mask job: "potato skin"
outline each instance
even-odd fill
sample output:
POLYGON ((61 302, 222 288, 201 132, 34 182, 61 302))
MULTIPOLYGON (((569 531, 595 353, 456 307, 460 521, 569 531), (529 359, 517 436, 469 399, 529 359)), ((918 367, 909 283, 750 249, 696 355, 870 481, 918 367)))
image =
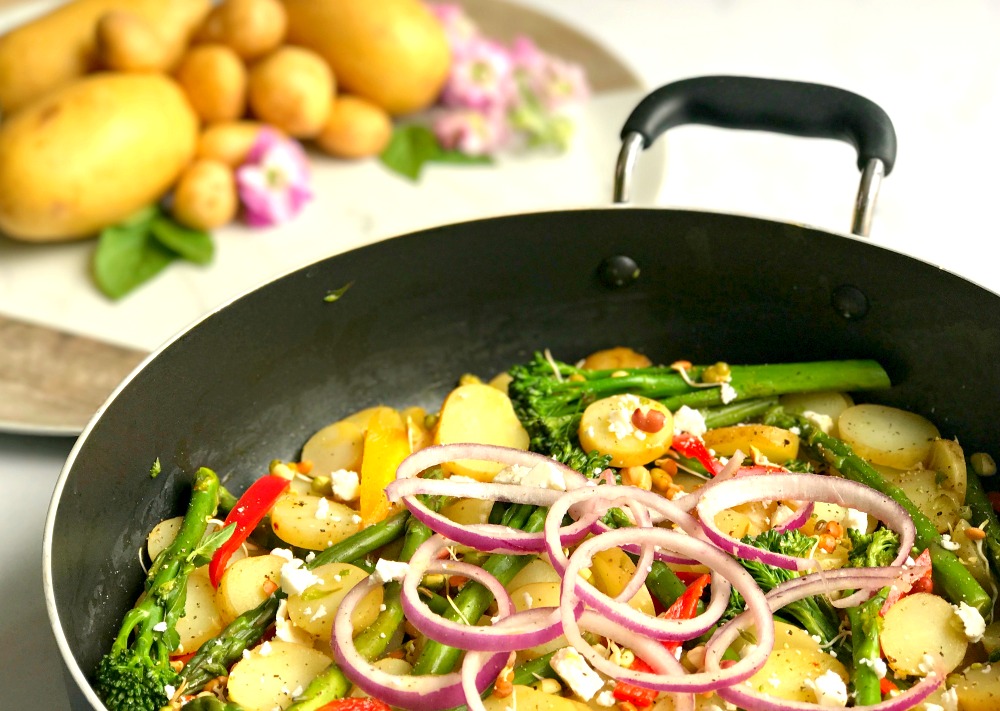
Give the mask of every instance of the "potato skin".
POLYGON ((237 214, 239 203, 233 170, 227 165, 219 161, 200 159, 192 162, 182 173, 176 185, 173 196, 172 215, 181 223, 194 229, 209 230, 222 226, 232 221, 237 214))
POLYGON ((334 100, 329 116, 320 133, 316 138, 316 142, 323 151, 335 157, 350 159, 358 159, 380 154, 390 142, 393 128, 392 119, 384 109, 363 98, 351 96, 340 96, 334 100))
POLYGON ((334 78, 325 62, 315 52, 298 47, 284 46, 255 63, 250 69, 248 84, 248 99, 251 110, 255 117, 296 138, 311 138, 320 132, 328 117, 336 85, 334 78))
POLYGON ((101 16, 111 10, 119 9, 132 11, 156 29, 170 50, 171 56, 168 61, 176 61, 193 33, 211 9, 211 0, 73 0, 38 18, 14 29, 0 37, 0 113, 9 114, 49 91, 66 84, 97 68, 96 26, 101 16))
POLYGON ((446 79, 451 65, 450 48, 442 25, 419 0, 283 0, 288 16, 288 42, 313 49, 329 63, 340 86, 347 92, 369 99, 394 115, 408 114, 426 108, 437 98, 446 79))
POLYGON ((222 43, 230 47, 244 60, 254 60, 278 48, 285 38, 287 27, 287 16, 284 8, 278 0, 225 0, 220 4, 214 7, 205 21, 197 36, 198 41, 222 43))
POLYGON ((196 113, 206 123, 237 120, 245 113, 247 98, 247 70, 239 56, 228 46, 220 44, 203 44, 191 48, 183 57, 174 75, 183 89, 196 113))
POLYGON ((198 121, 179 86, 170 78, 157 74, 96 73, 28 105, 0 125, 0 230, 12 237, 36 242, 87 237, 161 198, 194 155, 198 134, 198 121))

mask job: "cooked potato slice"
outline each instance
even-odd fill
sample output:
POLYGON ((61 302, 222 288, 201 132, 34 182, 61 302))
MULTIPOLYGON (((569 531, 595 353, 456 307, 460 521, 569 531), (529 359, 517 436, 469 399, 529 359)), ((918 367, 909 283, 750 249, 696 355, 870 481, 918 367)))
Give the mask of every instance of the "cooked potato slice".
POLYGON ((1000 664, 976 665, 967 669, 957 676, 949 678, 949 685, 956 690, 959 707, 963 711, 993 711, 1000 707, 1000 664))
POLYGON ((940 436, 936 426, 921 415, 896 408, 872 404, 863 404, 844 409, 838 420, 839 436, 851 446, 858 455, 874 463, 901 469, 913 469, 927 460, 933 441, 940 436))
POLYGON ((176 629, 180 638, 180 645, 175 653, 193 652, 205 642, 214 637, 223 629, 224 621, 216 601, 216 592, 205 573, 197 572, 188 577, 185 604, 185 614, 176 622, 176 629))
POLYGON ((356 423, 346 420, 341 420, 325 427, 317 432, 307 441, 302 450, 301 459, 312 464, 311 476, 329 476, 333 471, 345 470, 360 472, 363 451, 364 429, 356 423))
POLYGON ((356 511, 344 505, 319 496, 297 493, 287 493, 277 500, 271 511, 271 526, 276 535, 284 541, 292 545, 313 550, 323 550, 358 531, 359 523, 356 511))
POLYGON ((953 529, 961 519, 962 501, 955 492, 940 487, 938 473, 929 469, 916 469, 904 471, 883 467, 876 467, 887 479, 897 485, 920 511, 932 521, 939 532, 944 533, 953 529))
POLYGON ((838 436, 837 422, 842 411, 855 404, 852 398, 846 393, 825 391, 824 392, 791 393, 780 396, 779 402, 789 412, 806 415, 818 423, 824 431, 834 436, 838 436))
POLYGON ((664 455, 670 447, 673 439, 673 417, 669 410, 657 401, 629 394, 621 394, 595 401, 586 408, 582 416, 578 434, 582 448, 588 452, 596 450, 602 454, 610 455, 612 466, 625 467, 645 465, 664 455))
MULTIPOLYGON (((506 394, 486 384, 471 383, 454 388, 444 401, 435 433, 435 444, 470 443, 493 444, 527 450, 530 439, 517 417, 510 400, 506 394)), ((473 460, 444 463, 443 467, 448 473, 467 476, 483 481, 490 481, 505 466, 499 463, 473 460)))
POLYGON ((967 488, 967 466, 962 448, 955 440, 936 438, 931 444, 928 464, 928 468, 937 472, 940 486, 955 493, 959 500, 964 502, 967 488))
POLYGON ((511 696, 500 698, 492 695, 483 701, 486 711, 509 711, 513 709, 520 711, 589 711, 590 707, 586 704, 573 699, 546 693, 528 686, 514 685, 511 696))
MULTIPOLYGON (((318 640, 325 642, 329 640, 335 614, 340 602, 353 587, 367 578, 369 574, 362 569, 346 563, 331 563, 314 568, 313 574, 322 581, 310 586, 300 594, 289 595, 287 606, 288 616, 295 626, 304 630, 318 640)), ((351 619, 355 631, 360 632, 373 623, 378 614, 383 598, 382 587, 375 587, 357 606, 351 619)))
POLYGON ((271 554, 244 558, 231 564, 222 575, 216 594, 216 603, 226 623, 231 621, 244 612, 257 606, 265 600, 270 593, 267 587, 280 584, 281 567, 286 561, 283 557, 271 554))
POLYGON ((542 582, 561 582, 561 576, 555 570, 549 562, 543 558, 535 558, 519 572, 514 577, 507 586, 507 590, 514 590, 522 586, 533 583, 542 582))
POLYGON ((582 367, 586 369, 601 370, 611 370, 633 368, 649 367, 653 364, 648 357, 628 347, 615 347, 592 353, 583 360, 582 367))
POLYGON ((942 597, 929 593, 915 593, 904 597, 890 607, 884 616, 881 634, 881 646, 890 667, 898 674, 924 677, 939 661, 946 674, 955 669, 964 658, 968 644, 961 619, 956 615, 954 607, 942 597), (923 658, 928 655, 932 661, 929 665, 923 658))
POLYGON ((441 514, 455 522, 464 525, 487 523, 494 502, 488 500, 470 499, 460 499, 441 509, 441 514))
POLYGON ((762 424, 748 424, 717 428, 706 431, 703 437, 706 446, 721 456, 730 457, 738 450, 749 457, 753 448, 757 449, 771 462, 782 464, 797 457, 799 446, 799 436, 789 430, 762 424))
MULTIPOLYGON (((592 577, 591 581, 595 588, 607 595, 613 597, 618 596, 635 575, 636 567, 632 560, 619 548, 610 548, 599 552, 593 556, 591 569, 592 577)), ((628 603, 634 609, 650 616, 655 614, 653 602, 647 589, 644 584, 628 603)))
MULTIPOLYGON (((405 676, 410 674, 412 670, 412 664, 405 660, 393 657, 385 657, 371 663, 373 666, 386 673, 398 676, 405 676)), ((349 696, 353 698, 368 698, 368 694, 356 686, 352 688, 349 696)))
POLYGON ((289 706, 293 700, 292 694, 296 689, 305 688, 312 679, 330 664, 331 659, 321 651, 302 645, 280 641, 271 641, 258 646, 232 668, 228 679, 227 690, 230 699, 247 711, 272 711, 275 707, 283 709, 289 706))
POLYGON ((747 681, 755 692, 789 700, 808 702, 816 702, 817 698, 811 682, 829 671, 835 672, 847 683, 849 674, 843 664, 822 649, 819 644, 805 631, 789 624, 775 620, 775 646, 764 667, 747 681))
POLYGON ((180 529, 183 522, 183 516, 172 517, 157 523, 147 536, 147 549, 150 560, 154 560, 158 555, 172 543, 180 529))
MULTIPOLYGON (((520 612, 525 610, 543 607, 559 607, 561 582, 533 582, 511 590, 511 597, 516 610, 520 612)), ((566 646, 569 642, 561 635, 555 639, 528 649, 520 650, 518 654, 518 660, 527 660, 534 659, 566 646)))

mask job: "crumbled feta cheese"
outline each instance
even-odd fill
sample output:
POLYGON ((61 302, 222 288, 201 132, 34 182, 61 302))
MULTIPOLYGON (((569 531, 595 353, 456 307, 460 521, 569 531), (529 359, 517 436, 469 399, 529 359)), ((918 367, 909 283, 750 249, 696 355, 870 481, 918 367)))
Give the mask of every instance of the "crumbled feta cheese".
POLYGON ((164 686, 164 692, 168 700, 172 700, 176 692, 176 688, 170 684, 164 686))
POLYGON ((250 649, 244 648, 242 652, 242 658, 245 659, 249 659, 251 655, 250 649))
POLYGON ((168 627, 165 621, 160 622, 155 624, 152 628, 153 631, 158 632, 163 632, 167 631, 168 627))
POLYGON ((361 516, 357 514, 354 514, 351 519, 354 524, 359 524, 363 521, 362 520, 361 516))
POLYGON ((968 640, 974 643, 979 642, 982 638, 986 628, 986 624, 984 619, 977 609, 969 605, 963 601, 957 606, 953 606, 957 615, 961 620, 963 624, 965 634, 968 640))
POLYGON ((618 440, 630 435, 640 440, 644 439, 646 433, 636 428, 632 422, 632 413, 641 406, 641 401, 638 396, 627 394, 620 396, 616 404, 609 414, 608 423, 608 429, 618 440))
POLYGON ((279 603, 275 621, 275 637, 282 641, 310 646, 313 644, 312 637, 295 626, 289 619, 287 613, 287 599, 281 599, 279 603))
POLYGON ((287 561, 293 561, 294 555, 291 550, 279 548, 272 549, 270 554, 278 556, 283 558, 287 561))
POLYGON ((613 691, 609 690, 603 690, 596 696, 595 702, 598 706, 610 708, 616 705, 617 701, 614 696, 613 691))
POLYGON ((563 491, 568 490, 564 472, 551 463, 544 461, 532 467, 513 465, 502 470, 494 476, 493 482, 535 487, 563 491))
POLYGON ((305 562, 300 559, 294 558, 282 565, 280 575, 280 586, 283 591, 288 594, 296 594, 301 595, 306 589, 315 584, 324 582, 311 571, 303 567, 305 562))
POLYGON ((941 539, 940 543, 941 547, 947 550, 951 551, 955 551, 960 548, 960 544, 952 540, 949 534, 946 533, 941 535, 941 539))
POLYGON ((673 413, 674 433, 677 434, 687 433, 698 438, 704 435, 707 430, 707 426, 703 415, 699 411, 684 405, 673 413))
POLYGON ((811 422, 826 434, 831 434, 833 430, 834 422, 831 416, 807 410, 802 413, 803 417, 811 422))
POLYGON ((550 661, 550 666, 576 695, 586 701, 591 700, 604 685, 602 677, 594 671, 576 649, 572 647, 564 647, 555 652, 550 661))
POLYGON ((375 571, 374 575, 383 583, 394 581, 402 580, 409 568, 408 563, 382 559, 380 557, 375 566, 375 571))
POLYGON ((957 687, 953 687, 943 692, 940 698, 943 704, 943 711, 958 711, 958 704, 957 687))
POLYGON ((321 618, 326 615, 327 611, 324 605, 320 604, 314 614, 310 617, 310 621, 315 621, 321 618))
POLYGON ((348 502, 358 498, 360 483, 359 473, 349 470, 342 469, 332 472, 330 475, 332 491, 334 498, 339 501, 348 502))
POLYGON ((267 656, 271 654, 272 649, 271 645, 269 641, 265 641, 259 646, 258 651, 261 656, 267 656))
POLYGON ((316 553, 312 551, 310 551, 306 556, 304 560, 305 560, 306 563, 311 563, 316 557, 316 553))
POLYGON ((846 683, 836 671, 829 669, 814 680, 807 680, 807 684, 812 688, 815 694, 817 704, 824 707, 846 707, 848 698, 846 683))
POLYGON ((851 508, 847 508, 847 514, 844 520, 844 526, 848 529, 854 529, 863 534, 868 533, 869 521, 869 517, 867 513, 851 508))
POLYGON ((720 395, 722 404, 728 404, 737 399, 738 393, 732 385, 728 383, 723 383, 721 387, 721 391, 720 395))
POLYGON ((934 671, 935 665, 934 657, 930 654, 925 653, 922 657, 921 661, 918 665, 918 671, 925 676, 934 671))
POLYGON ((316 519, 324 521, 328 518, 330 511, 330 501, 324 497, 320 497, 317 503, 317 508, 315 514, 316 519))

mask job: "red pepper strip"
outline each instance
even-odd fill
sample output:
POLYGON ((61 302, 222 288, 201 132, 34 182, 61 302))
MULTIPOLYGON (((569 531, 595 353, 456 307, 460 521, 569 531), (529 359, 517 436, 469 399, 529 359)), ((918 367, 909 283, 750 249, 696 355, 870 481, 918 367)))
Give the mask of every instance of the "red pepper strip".
POLYGON ((899 690, 897 685, 888 678, 884 677, 880 679, 880 691, 883 697, 887 696, 891 693, 899 690))
POLYGON ((714 476, 722 469, 721 465, 717 460, 712 457, 703 441, 699 438, 687 433, 682 433, 673 438, 671 446, 678 453, 688 458, 697 460, 708 472, 714 476))
POLYGON ((212 585, 217 588, 231 555, 237 551, 257 525, 266 515, 280 495, 288 488, 290 481, 280 476, 268 475, 257 480, 246 490, 226 517, 224 527, 235 523, 235 530, 231 537, 217 550, 209 564, 209 574, 212 585))
MULTIPOLYGON (((697 605, 705 589, 711 581, 711 574, 702 574, 688 585, 687 589, 671 605, 660 617, 667 619, 693 619, 697 613, 697 605)), ((668 640, 662 642, 665 648, 672 652, 676 651, 680 646, 681 642, 668 640)))
POLYGON ((685 584, 685 586, 689 585, 704 575, 705 574, 693 571, 674 571, 676 576, 685 584))
POLYGON ((391 707, 386 703, 380 700, 369 697, 363 698, 347 698, 337 699, 322 706, 316 711, 391 711, 391 707))
MULTIPOLYGON (((643 688, 626 681, 618 681, 612 692, 615 699, 622 702, 629 702, 640 708, 648 707, 653 704, 658 694, 656 690, 643 688)), ((653 672, 652 668, 640 658, 636 657, 630 667, 633 671, 646 672, 653 672)))
POLYGON ((929 549, 925 549, 915 560, 915 565, 924 565, 928 566, 927 572, 913 583, 908 591, 904 592, 897 586, 894 583, 890 588, 889 592, 885 601, 880 609, 879 615, 884 616, 890 607, 903 597, 910 593, 927 592, 933 592, 933 585, 931 565, 931 560, 929 549))

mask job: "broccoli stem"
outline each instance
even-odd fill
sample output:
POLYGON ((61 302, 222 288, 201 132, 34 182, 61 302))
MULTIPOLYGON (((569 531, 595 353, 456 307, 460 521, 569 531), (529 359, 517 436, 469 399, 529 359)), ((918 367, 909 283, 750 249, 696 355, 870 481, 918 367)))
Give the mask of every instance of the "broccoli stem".
POLYGON ((988 497, 979 477, 970 467, 967 474, 967 484, 965 505, 969 507, 971 514, 971 523, 980 528, 986 533, 984 549, 994 576, 1000 576, 1000 521, 988 497))
POLYGON ((954 553, 941 546, 941 536, 932 521, 919 510, 902 489, 889 482, 863 458, 855 454, 848 444, 825 433, 806 418, 775 410, 767 418, 769 422, 786 428, 797 426, 801 432, 800 440, 806 443, 816 455, 847 478, 866 485, 893 499, 910 514, 916 529, 916 547, 930 551, 934 583, 953 604, 965 602, 986 616, 992 608, 991 598, 954 553))
MULTIPOLYGON (((494 599, 492 593, 480 583, 473 581, 464 585, 454 600, 454 608, 444 616, 453 621, 465 620, 475 624, 494 599)), ((413 675, 449 673, 455 666, 462 653, 461 649, 448 646, 433 640, 428 639, 412 670, 413 675)), ((536 556, 530 555, 510 555, 494 554, 489 557, 482 567, 505 585, 536 556)), ((543 531, 547 508, 518 505, 512 508, 520 513, 512 517, 512 527, 529 532, 543 531)))
POLYGON ((866 602, 847 610, 851 631, 853 663, 852 675, 856 706, 864 706, 876 704, 882 701, 880 679, 875 670, 876 661, 880 658, 879 627, 879 612, 886 598, 888 590, 884 589, 866 602))

